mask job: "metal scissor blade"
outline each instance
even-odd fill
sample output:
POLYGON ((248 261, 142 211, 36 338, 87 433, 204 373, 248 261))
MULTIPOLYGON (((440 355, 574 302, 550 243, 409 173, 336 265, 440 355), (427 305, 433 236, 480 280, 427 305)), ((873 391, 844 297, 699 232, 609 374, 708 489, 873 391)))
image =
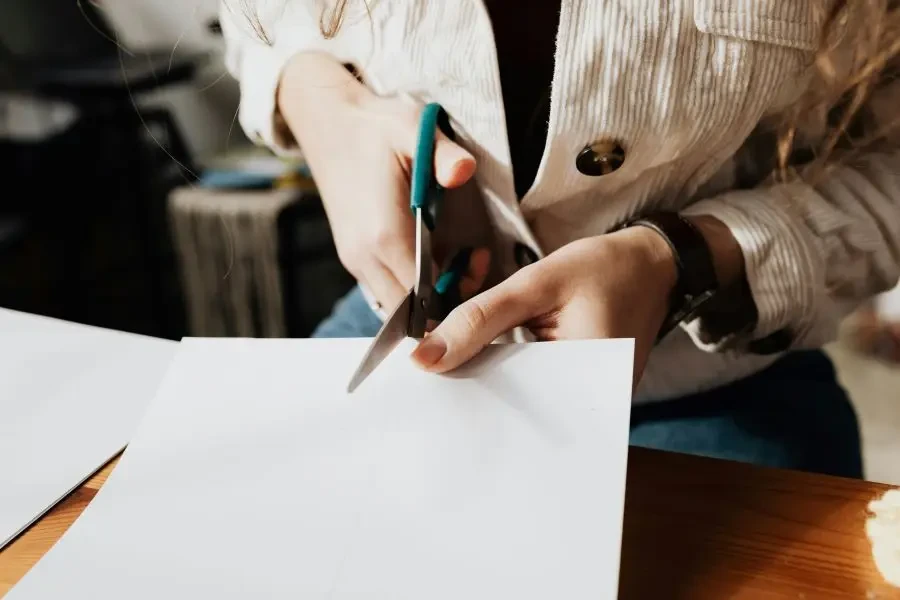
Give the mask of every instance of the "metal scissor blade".
POLYGON ((415 213, 416 234, 415 241, 416 280, 414 285, 408 335, 419 340, 425 335, 430 305, 432 298, 433 284, 431 236, 430 232, 424 221, 422 208, 416 208, 415 213))
POLYGON ((396 347, 403 339, 407 337, 410 318, 412 312, 415 293, 411 291, 401 303, 395 309, 384 323, 363 357, 359 366, 352 377, 348 385, 347 392, 352 393, 396 347))

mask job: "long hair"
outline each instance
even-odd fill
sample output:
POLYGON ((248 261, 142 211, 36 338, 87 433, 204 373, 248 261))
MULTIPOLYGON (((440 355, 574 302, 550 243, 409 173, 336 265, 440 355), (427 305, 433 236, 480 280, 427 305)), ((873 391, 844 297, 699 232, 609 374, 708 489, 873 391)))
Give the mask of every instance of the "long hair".
POLYGON ((820 42, 811 67, 811 83, 801 97, 787 112, 780 126, 777 152, 779 165, 783 172, 788 168, 792 154, 799 144, 798 132, 803 125, 822 133, 821 140, 810 149, 816 157, 813 165, 816 173, 833 158, 852 156, 861 150, 872 148, 885 141, 895 141, 900 124, 900 113, 887 121, 876 119, 870 104, 874 93, 891 84, 900 85, 900 0, 819 0, 818 10, 825 11, 824 25, 820 35, 820 42))

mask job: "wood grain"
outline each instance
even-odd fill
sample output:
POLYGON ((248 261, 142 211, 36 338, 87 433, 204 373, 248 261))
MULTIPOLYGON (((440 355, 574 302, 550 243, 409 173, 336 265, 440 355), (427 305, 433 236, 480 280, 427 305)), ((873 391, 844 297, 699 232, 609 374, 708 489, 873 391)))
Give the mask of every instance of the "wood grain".
POLYGON ((108 478, 118 460, 118 456, 108 463, 10 544, 0 551, 0 598, 2 598, 55 543, 67 530, 88 505, 108 478))
MULTIPOLYGON (((879 484, 762 468, 728 462, 632 448, 630 452, 623 539, 620 597, 626 599, 752 599, 783 598, 802 599, 859 598, 867 600, 900 599, 900 591, 885 583, 874 565, 865 531, 868 503, 889 488, 879 484)), ((115 464, 114 460, 0 553, 0 599, 69 527, 99 490, 115 464)))
POLYGON ((632 450, 629 463, 620 583, 620 598, 760 599, 775 598, 822 600, 833 598, 887 599, 900 598, 900 591, 885 583, 874 564, 865 530, 868 502, 884 493, 889 486, 866 482, 755 467, 738 463, 643 450, 632 450))

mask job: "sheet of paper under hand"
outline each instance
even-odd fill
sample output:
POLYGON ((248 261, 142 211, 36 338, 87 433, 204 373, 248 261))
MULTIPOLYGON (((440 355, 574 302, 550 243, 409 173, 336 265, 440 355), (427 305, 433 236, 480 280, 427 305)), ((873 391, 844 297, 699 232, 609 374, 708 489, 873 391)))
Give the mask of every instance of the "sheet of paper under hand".
POLYGON ((7 310, 0 309, 0 548, 119 452, 130 439, 163 376, 177 345, 173 342, 101 329, 7 310))
POLYGON ((408 345, 397 350, 352 396, 343 390, 368 340, 185 340, 141 426, 111 478, 73 527, 7 597, 11 600, 81 597, 102 600, 173 598, 347 600, 603 599, 616 597, 626 466, 633 349, 631 340, 564 342, 490 347, 479 361, 449 377, 420 372, 407 359, 408 345))

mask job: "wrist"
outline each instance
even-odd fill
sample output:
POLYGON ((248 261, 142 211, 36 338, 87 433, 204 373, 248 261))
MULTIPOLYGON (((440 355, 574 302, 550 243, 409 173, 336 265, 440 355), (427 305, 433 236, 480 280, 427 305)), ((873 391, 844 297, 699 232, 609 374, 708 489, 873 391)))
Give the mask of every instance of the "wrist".
POLYGON ((292 121, 299 121, 303 115, 309 115, 309 119, 320 119, 323 113, 339 110, 358 108, 370 100, 372 93, 359 79, 340 62, 327 54, 312 52, 300 52, 290 59, 283 70, 276 93, 276 102, 278 109, 294 128, 292 121))
POLYGON ((670 284, 666 289, 670 300, 669 311, 658 336, 663 337, 679 323, 694 320, 722 288, 736 278, 742 262, 739 248, 729 230, 717 220, 700 219, 699 224, 673 212, 660 212, 631 220, 623 225, 624 230, 645 230, 639 237, 645 242, 649 256, 666 257, 666 261, 656 259, 656 273, 667 277, 666 281, 670 284), (671 276, 674 264, 675 277, 671 276))
POLYGON ((643 265, 649 285, 658 286, 660 297, 668 298, 677 285, 679 273, 675 255, 671 247, 663 237, 648 227, 630 227, 619 231, 611 235, 618 236, 629 248, 631 253, 639 258, 639 264, 643 265))

